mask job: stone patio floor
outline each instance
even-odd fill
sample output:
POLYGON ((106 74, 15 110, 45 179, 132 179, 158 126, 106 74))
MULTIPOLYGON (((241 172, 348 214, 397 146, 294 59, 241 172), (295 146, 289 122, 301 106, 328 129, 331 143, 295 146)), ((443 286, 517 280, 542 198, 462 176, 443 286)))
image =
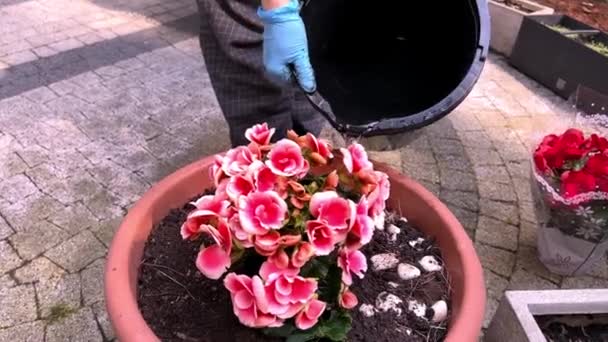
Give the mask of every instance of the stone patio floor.
MULTIPOLYGON (((104 260, 112 235, 129 207, 155 182, 182 165, 229 147, 227 127, 220 113, 199 51, 195 3, 191 0, 139 0, 135 1, 77 0, 0 0, 0 341, 109 341, 115 338, 105 312, 102 286, 104 260)), ((532 133, 550 128, 552 123, 574 117, 573 107, 509 67, 501 57, 491 55, 477 87, 462 105, 446 118, 415 133, 364 140, 374 158, 386 162, 414 177, 448 204, 473 238, 485 271, 488 294, 486 326, 495 311, 501 294, 507 289, 536 289, 608 287, 608 267, 599 267, 591 277, 565 278, 549 273, 535 258, 535 235, 537 227, 529 185, 529 149, 532 133)), ((338 144, 344 143, 329 127, 324 134, 338 144)))

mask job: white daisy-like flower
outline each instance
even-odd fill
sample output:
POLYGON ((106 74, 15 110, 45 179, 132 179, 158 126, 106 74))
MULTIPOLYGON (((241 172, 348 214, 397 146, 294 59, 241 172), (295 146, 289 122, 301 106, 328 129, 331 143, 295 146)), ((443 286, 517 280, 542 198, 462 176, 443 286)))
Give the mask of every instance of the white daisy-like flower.
POLYGON ((578 236, 580 236, 587 240, 597 238, 600 234, 600 230, 595 227, 578 227, 575 233, 578 236))
POLYGON ((576 209, 576 215, 581 216, 585 218, 588 218, 595 213, 593 211, 591 208, 592 207, 585 207, 581 206, 576 209))

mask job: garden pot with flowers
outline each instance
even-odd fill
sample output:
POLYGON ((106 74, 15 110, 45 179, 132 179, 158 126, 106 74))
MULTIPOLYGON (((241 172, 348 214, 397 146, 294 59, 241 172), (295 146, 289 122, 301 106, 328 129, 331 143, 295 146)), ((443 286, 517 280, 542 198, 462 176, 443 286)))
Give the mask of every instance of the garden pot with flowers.
POLYGON ((608 249, 608 139, 593 133, 586 139, 583 132, 577 129, 569 129, 561 135, 547 134, 534 152, 534 176, 537 204, 540 209, 542 226, 538 233, 538 245, 539 259, 553 272, 565 275, 579 275, 587 273, 595 267, 606 267, 603 257, 608 249))
POLYGON ((114 238, 108 258, 105 281, 107 309, 118 338, 123 341, 436 341, 476 341, 481 327, 485 304, 485 292, 481 267, 470 240, 460 224, 444 205, 417 183, 389 168, 371 162, 362 146, 356 143, 346 148, 332 149, 327 142, 310 134, 301 137, 290 131, 287 138, 270 144, 274 130, 262 123, 247 130, 249 145, 235 148, 222 155, 206 158, 177 171, 152 188, 128 214, 114 238))

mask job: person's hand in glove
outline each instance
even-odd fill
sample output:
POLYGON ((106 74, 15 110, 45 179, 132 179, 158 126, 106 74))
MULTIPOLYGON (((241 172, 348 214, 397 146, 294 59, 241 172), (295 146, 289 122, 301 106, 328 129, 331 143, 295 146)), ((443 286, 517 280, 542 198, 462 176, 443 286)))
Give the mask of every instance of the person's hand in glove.
POLYGON ((299 4, 297 0, 262 0, 262 7, 258 9, 258 14, 264 24, 263 47, 263 56, 266 72, 273 78, 285 82, 290 81, 291 67, 295 68, 295 73, 301 87, 308 92, 315 92, 316 84, 312 67, 310 63, 306 33, 304 24, 299 14, 299 4))

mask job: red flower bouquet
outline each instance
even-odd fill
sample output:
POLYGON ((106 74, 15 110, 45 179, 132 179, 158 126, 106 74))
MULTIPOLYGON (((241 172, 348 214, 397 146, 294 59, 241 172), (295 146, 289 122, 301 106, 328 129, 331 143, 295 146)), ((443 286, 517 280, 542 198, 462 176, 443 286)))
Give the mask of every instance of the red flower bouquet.
POLYGON ((548 268, 558 273, 570 275, 584 273, 589 270, 598 259, 608 248, 608 172, 608 139, 594 134, 586 138, 581 130, 569 129, 561 135, 549 135, 545 137, 534 152, 534 178, 540 206, 543 210, 543 226, 539 232, 539 250, 541 261, 545 262, 548 268))
POLYGON ((237 147, 216 158, 216 164, 209 170, 216 187, 215 194, 202 197, 192 204, 196 207, 188 216, 181 228, 182 239, 204 239, 195 265, 205 277, 212 279, 223 279, 224 287, 230 292, 234 313, 243 325, 254 328, 287 328, 296 331, 307 331, 317 337, 324 337, 325 332, 331 332, 334 339, 346 334, 350 328, 348 310, 356 306, 359 299, 348 289, 357 278, 363 278, 368 266, 366 259, 360 248, 371 241, 375 226, 384 224, 385 204, 389 196, 389 184, 387 175, 374 169, 363 147, 356 143, 345 149, 332 150, 327 142, 312 135, 298 136, 292 132, 288 133, 289 138, 270 144, 274 131, 264 124, 254 126, 245 133, 250 145, 237 147), (239 263, 252 264, 251 260, 260 260, 254 268, 248 266, 247 274, 239 274, 233 266, 239 263), (331 312, 327 321, 320 322, 320 318, 326 310, 331 312))

